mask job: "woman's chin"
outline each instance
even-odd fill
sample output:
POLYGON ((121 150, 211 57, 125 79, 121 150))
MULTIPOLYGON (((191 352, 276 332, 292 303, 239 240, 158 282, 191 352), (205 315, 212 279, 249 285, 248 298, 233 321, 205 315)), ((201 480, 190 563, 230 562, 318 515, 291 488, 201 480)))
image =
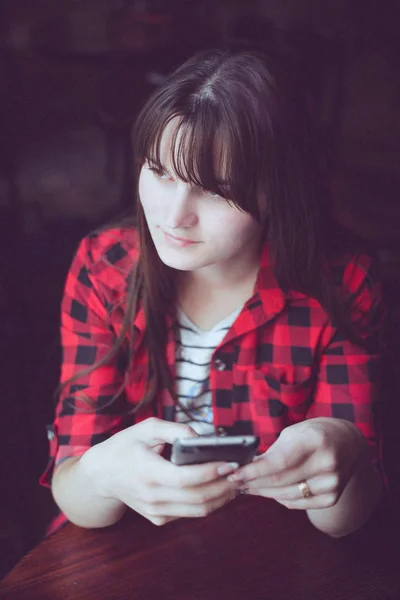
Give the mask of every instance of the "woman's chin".
POLYGON ((179 260, 159 254, 160 259, 166 266, 176 270, 183 271, 190 271, 194 270, 198 267, 192 263, 188 261, 179 260))
POLYGON ((187 257, 179 255, 180 253, 176 251, 163 248, 157 248, 158 255, 161 261, 167 266, 173 269, 183 271, 192 271, 202 267, 203 266, 202 261, 196 260, 192 257, 187 257))

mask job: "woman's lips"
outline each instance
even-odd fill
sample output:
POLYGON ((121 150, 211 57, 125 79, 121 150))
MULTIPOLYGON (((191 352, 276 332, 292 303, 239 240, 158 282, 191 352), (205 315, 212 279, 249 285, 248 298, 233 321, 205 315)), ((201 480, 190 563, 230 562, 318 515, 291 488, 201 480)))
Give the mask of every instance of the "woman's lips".
POLYGON ((181 248, 198 243, 198 242, 185 238, 176 237, 169 234, 162 230, 164 235, 164 237, 167 243, 172 246, 181 248))

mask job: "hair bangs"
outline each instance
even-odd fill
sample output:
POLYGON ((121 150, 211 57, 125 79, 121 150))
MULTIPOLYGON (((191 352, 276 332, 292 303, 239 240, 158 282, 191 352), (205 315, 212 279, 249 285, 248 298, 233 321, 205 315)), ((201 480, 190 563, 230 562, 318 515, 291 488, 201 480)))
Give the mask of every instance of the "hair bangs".
POLYGON ((249 181, 245 184, 246 177, 237 177, 247 171, 246 158, 236 149, 243 144, 237 142, 238 132, 234 131, 229 114, 221 113, 216 103, 203 94, 192 99, 191 106, 182 107, 173 112, 167 110, 156 119, 148 113, 143 115, 135 134, 136 158, 139 169, 146 160, 162 172, 166 167, 166 161, 162 154, 162 138, 169 124, 176 118, 177 122, 172 134, 168 150, 168 161, 173 172, 182 180, 225 199, 240 210, 251 213, 255 203, 250 197, 250 188, 249 181))
POLYGON ((203 111, 194 112, 182 118, 174 131, 173 140, 171 147, 171 161, 174 171, 179 178, 193 185, 220 196, 230 201, 235 202, 232 192, 229 149, 224 143, 221 128, 212 112, 209 119, 205 117, 203 111))
POLYGON ((252 151, 252 135, 247 123, 240 122, 228 107, 221 111, 219 106, 203 94, 196 98, 192 111, 181 117, 174 131, 170 152, 172 168, 179 178, 212 193, 220 196, 239 209, 250 214, 260 221, 259 203, 255 199, 259 191, 256 184, 255 171, 260 161, 259 154, 252 151), (247 153, 242 150, 247 147, 251 149, 247 153))

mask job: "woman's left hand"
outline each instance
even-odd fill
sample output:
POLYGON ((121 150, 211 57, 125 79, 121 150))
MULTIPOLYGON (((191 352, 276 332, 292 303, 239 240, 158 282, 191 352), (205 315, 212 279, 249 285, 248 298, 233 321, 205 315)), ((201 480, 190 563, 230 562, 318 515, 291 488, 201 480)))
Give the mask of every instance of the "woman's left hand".
POLYGON ((271 498, 290 509, 306 510, 331 507, 336 504, 351 478, 365 461, 369 460, 367 444, 361 432, 350 422, 334 418, 314 418, 288 427, 283 430, 279 438, 264 454, 259 456, 251 463, 239 469, 233 474, 229 476, 229 480, 241 483, 240 488, 245 493, 271 498), (312 494, 305 498, 303 492, 308 490, 312 494), (302 482, 306 483, 305 487, 300 486, 302 482))

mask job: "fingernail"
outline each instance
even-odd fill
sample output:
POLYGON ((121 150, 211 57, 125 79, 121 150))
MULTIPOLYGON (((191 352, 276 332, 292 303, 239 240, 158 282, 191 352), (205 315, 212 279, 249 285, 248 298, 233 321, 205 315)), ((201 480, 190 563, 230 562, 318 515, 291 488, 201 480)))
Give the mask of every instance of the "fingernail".
POLYGON ((244 479, 242 473, 238 472, 240 473, 234 473, 228 476, 228 481, 232 483, 235 483, 244 481, 244 479))
POLYGON ((239 465, 238 463, 233 462, 231 463, 227 463, 218 467, 217 471, 219 475, 223 476, 233 472, 237 469, 238 469, 239 465))
POLYGON ((248 488, 243 488, 239 490, 239 493, 242 494, 247 494, 248 492, 248 488))

